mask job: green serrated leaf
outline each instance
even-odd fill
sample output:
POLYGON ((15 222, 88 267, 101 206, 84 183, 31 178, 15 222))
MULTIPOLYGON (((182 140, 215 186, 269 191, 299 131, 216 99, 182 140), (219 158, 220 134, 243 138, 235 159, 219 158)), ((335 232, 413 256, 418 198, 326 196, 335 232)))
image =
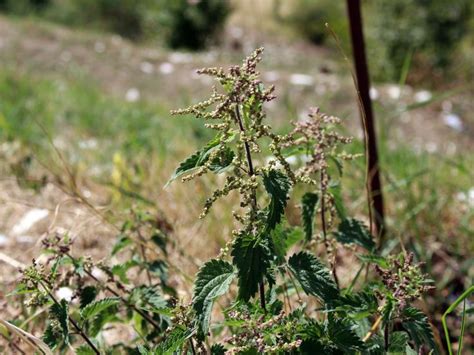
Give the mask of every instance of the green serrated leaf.
POLYGON ((271 262, 273 256, 267 239, 262 237, 240 236, 234 241, 232 253, 234 265, 237 267, 238 271, 239 298, 247 301, 257 293, 259 283, 263 281, 271 262))
POLYGON ((189 329, 185 329, 177 327, 170 332, 158 346, 155 350, 154 354, 163 355, 173 355, 181 352, 181 350, 185 342, 191 337, 192 333, 189 329))
POLYGON ((403 319, 402 326, 407 330, 410 335, 411 340, 415 343, 417 351, 422 345, 426 346, 430 350, 434 350, 435 355, 439 353, 435 343, 433 333, 427 317, 424 313, 416 308, 412 307, 408 307, 403 310, 403 319))
POLYGON ((119 237, 112 250, 111 253, 112 256, 116 255, 117 253, 127 247, 127 246, 132 244, 132 240, 126 236, 124 235, 123 235, 119 237))
POLYGON ((97 296, 98 292, 97 288, 93 286, 87 286, 83 288, 82 288, 79 295, 80 299, 80 308, 84 308, 87 304, 91 303, 95 298, 97 296))
POLYGON ((129 259, 131 260, 127 260, 125 263, 117 264, 112 266, 111 269, 112 274, 118 277, 122 283, 128 284, 130 282, 127 276, 127 271, 133 267, 134 267, 140 264, 139 263, 136 259, 129 259))
POLYGON ((341 319, 337 319, 333 317, 329 317, 327 328, 328 337, 334 344, 338 349, 343 351, 346 353, 352 353, 364 350, 365 346, 361 338, 357 334, 354 329, 353 325, 350 321, 341 319))
POLYGON ((211 162, 210 166, 210 170, 215 173, 218 174, 227 171, 231 165, 232 162, 235 156, 235 154, 230 148, 226 147, 225 147, 215 159, 211 162))
MULTIPOLYGON (((62 341, 66 344, 69 344, 69 326, 68 305, 67 300, 63 299, 58 303, 54 303, 50 308, 50 317, 58 321, 60 330, 60 334, 55 334, 52 332, 48 334, 48 338, 52 335, 58 335, 61 337, 58 339, 56 339, 56 344, 62 341)), ((49 345, 47 340, 44 341, 49 345)))
POLYGON ((138 346, 136 350, 137 350, 140 355, 154 355, 154 353, 145 347, 146 346, 141 345, 139 346, 138 346))
POLYGON ((90 303, 83 308, 80 312, 82 318, 86 320, 91 318, 97 315, 110 307, 117 305, 120 301, 121 300, 117 297, 107 297, 109 298, 104 298, 90 303))
POLYGON ((235 272, 232 265, 222 260, 212 260, 204 264, 199 271, 194 286, 193 303, 193 307, 196 312, 199 328, 199 332, 202 337, 205 337, 208 331, 213 304, 215 299, 228 291, 229 287, 235 276, 235 272))
POLYGON ((309 241, 313 234, 313 223, 317 204, 319 200, 318 194, 309 192, 303 195, 302 200, 302 222, 305 233, 306 240, 309 241))
POLYGON ((216 343, 211 346, 211 355, 224 355, 226 351, 225 347, 221 344, 220 343, 216 343))
MULTIPOLYGON (((221 147, 220 136, 218 135, 204 147, 183 161, 178 167, 166 184, 165 187, 181 176, 192 172, 206 164, 212 152, 213 152, 221 147)), ((222 172, 229 167, 233 160, 234 156, 234 152, 227 147, 225 147, 211 163, 210 167, 211 171, 218 173, 222 172)))
POLYGON ((54 328, 53 328, 52 324, 48 324, 46 328, 42 337, 42 339, 48 346, 50 348, 53 350, 58 346, 61 341, 61 337, 56 333, 54 328))
POLYGON ((367 263, 375 264, 385 269, 389 267, 389 264, 386 258, 372 254, 366 254, 364 255, 360 254, 356 254, 357 258, 362 261, 362 262, 367 263))
POLYGON ((332 303, 339 298, 339 290, 330 273, 329 269, 324 265, 312 254, 303 251, 294 255, 289 259, 288 264, 290 270, 295 277, 299 282, 306 293, 317 297, 326 303, 332 303))
POLYGON ((369 251, 373 251, 376 245, 366 226, 360 221, 353 218, 346 218, 339 224, 338 231, 334 233, 338 241, 343 244, 355 244, 360 246, 364 248, 369 251))
POLYGON ((280 259, 284 262, 287 251, 295 244, 303 239, 304 234, 301 228, 295 227, 285 228, 280 225, 278 225, 271 233, 273 245, 275 252, 280 259))
POLYGON ((94 350, 88 345, 86 344, 84 344, 75 349, 76 355, 94 355, 96 354, 94 350))
POLYGON ((340 219, 342 220, 346 218, 346 213, 343 200, 342 195, 340 184, 337 183, 333 184, 335 183, 331 184, 328 191, 331 195, 333 198, 336 210, 337 213, 340 219))
POLYGON ((128 302, 135 304, 137 307, 159 314, 163 314, 167 315, 169 312, 168 307, 168 303, 164 297, 159 293, 155 287, 151 286, 143 286, 134 288, 128 302))
POLYGON ((276 170, 270 170, 268 173, 264 175, 263 180, 264 185, 267 192, 271 198, 270 203, 268 207, 267 226, 266 225, 267 230, 273 230, 280 222, 287 203, 288 193, 291 187, 291 183, 288 177, 283 172, 276 170))
POLYGON ((406 347, 408 346, 409 336, 406 332, 401 331, 397 331, 390 334, 389 343, 388 354, 393 355, 404 355, 406 352, 406 347))
POLYGON ((338 302, 336 310, 341 310, 345 311, 349 314, 352 319, 361 319, 367 317, 377 311, 378 305, 377 298, 372 290, 367 289, 356 293, 343 294, 338 302))

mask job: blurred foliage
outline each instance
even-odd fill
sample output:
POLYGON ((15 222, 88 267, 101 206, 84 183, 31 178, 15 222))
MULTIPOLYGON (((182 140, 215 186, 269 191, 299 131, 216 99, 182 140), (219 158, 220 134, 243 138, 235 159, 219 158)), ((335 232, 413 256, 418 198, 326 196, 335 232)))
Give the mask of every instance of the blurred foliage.
POLYGON ((193 49, 201 49, 208 43, 210 38, 216 35, 222 27, 231 10, 228 0, 207 0, 203 1, 177 0, 173 1, 159 0, 161 11, 160 10, 159 22, 164 31, 165 38, 168 45, 173 48, 178 48, 183 47, 193 49))
POLYGON ((173 48, 202 49, 210 42, 222 27, 231 9, 228 0, 178 0, 174 1, 162 0, 143 0, 139 1, 131 0, 0 0, 0 10, 16 15, 33 15, 42 17, 56 22, 79 27, 89 26, 96 29, 113 32, 134 40, 145 39, 160 39, 173 48))
MULTIPOLYGON (((444 0, 381 0, 363 3, 363 13, 369 59, 372 73, 376 80, 399 80, 405 64, 411 59, 411 72, 418 72, 418 79, 426 79, 435 74, 445 74, 460 57, 458 50, 468 38, 472 9, 471 0, 454 0, 448 2, 444 0)), ((285 9, 283 5, 288 6, 288 3, 275 1, 277 16, 280 22, 292 28, 305 39, 317 45, 335 43, 325 26, 326 22, 335 33, 346 51, 350 49, 349 29, 345 1, 317 0, 295 0, 290 3, 290 7, 285 9)))
POLYGON ((348 32, 348 26, 345 9, 345 1, 318 0, 298 0, 293 2, 287 16, 279 18, 292 27, 304 38, 315 44, 324 44, 330 36, 329 31, 325 28, 325 23, 328 23, 330 27, 344 43, 348 43, 349 39, 348 32))
POLYGON ((435 71, 446 71, 452 63, 453 65, 457 55, 456 51, 464 39, 467 38, 472 2, 468 0, 453 0, 448 2, 444 0, 402 0, 396 1, 384 0, 368 3, 365 16, 367 32, 369 39, 369 49, 373 73, 377 79, 388 80, 397 80, 400 76, 405 61, 413 54, 412 63, 412 70, 421 70, 430 75, 435 71))

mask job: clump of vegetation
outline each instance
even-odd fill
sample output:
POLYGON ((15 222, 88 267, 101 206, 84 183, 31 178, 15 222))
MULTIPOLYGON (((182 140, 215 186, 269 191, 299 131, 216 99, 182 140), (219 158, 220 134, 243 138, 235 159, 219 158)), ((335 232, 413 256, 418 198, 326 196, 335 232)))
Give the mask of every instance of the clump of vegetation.
POLYGON ((303 0, 298 0, 293 2, 289 11, 288 15, 279 17, 290 26, 305 39, 319 45, 324 44, 328 38, 329 34, 325 27, 325 23, 329 23, 332 29, 338 34, 345 44, 349 42, 348 29, 349 31, 346 15, 345 2, 341 1, 331 1, 325 0, 321 1, 303 0))
MULTIPOLYGON (((201 217, 205 217, 216 200, 231 194, 240 195, 240 203, 234 208, 235 228, 219 255, 203 264, 196 276, 191 301, 182 300, 169 280, 169 274, 180 272, 168 255, 174 247, 160 223, 148 213, 135 210, 122 227, 109 259, 98 262, 89 258, 74 256, 73 245, 67 235, 55 235, 43 240, 47 256, 23 271, 23 279, 16 292, 17 297, 27 297, 27 318, 40 309, 48 309, 48 319, 37 317, 38 322, 45 321, 42 341, 29 339, 34 346, 65 351, 72 346, 78 354, 126 352, 136 354, 207 353, 216 354, 295 353, 366 354, 404 353, 413 354, 424 350, 438 352, 428 319, 413 303, 432 287, 411 253, 387 255, 362 221, 348 216, 343 205, 339 180, 344 162, 358 157, 346 153, 342 147, 351 140, 335 130, 341 121, 314 108, 306 120, 294 123, 294 129, 286 134, 278 134, 268 125, 264 105, 275 98, 273 87, 266 88, 259 78, 257 67, 263 49, 258 49, 239 66, 233 66, 227 71, 221 68, 201 69, 200 74, 213 76, 221 88, 214 88, 210 98, 173 114, 189 114, 204 121, 207 128, 216 131, 215 138, 181 163, 171 178, 187 181, 209 174, 222 176, 222 184, 206 202, 201 217), (133 339, 108 346, 103 336, 111 324, 123 324, 135 330, 133 339), (336 254, 343 249, 346 257, 353 253, 359 260, 359 268, 344 285, 337 277, 342 261, 336 254), (301 227, 290 224, 285 215, 287 205, 297 200, 301 206, 301 227), (73 290, 68 297, 58 297, 63 287, 73 290)), ((9 322, 8 331, 19 333, 9 322)))
MULTIPOLYGON (((412 69, 425 72, 425 77, 430 78, 434 73, 439 73, 448 69, 459 56, 456 51, 464 38, 468 38, 472 7, 471 1, 465 0, 454 0, 448 4, 442 0, 429 1, 419 0, 408 0, 398 1, 382 0, 367 6, 367 12, 377 14, 377 16, 366 16, 368 26, 369 44, 374 72, 380 80, 398 80, 404 67, 405 62, 413 56, 412 69)), ((456 60, 456 65, 460 64, 456 60)))
POLYGON ((223 25, 231 9, 228 0, 200 0, 196 1, 180 0, 173 1, 161 0, 142 0, 138 2, 133 0, 7 0, 1 0, 0 5, 0 10, 19 15, 36 15, 61 23, 77 26, 85 26, 117 33, 125 37, 136 40, 150 39, 163 41, 172 48, 202 49, 214 39, 223 25))
POLYGON ((169 1, 159 1, 160 11, 158 15, 158 21, 160 28, 164 33, 167 44, 172 48, 176 48, 201 49, 217 38, 217 36, 221 31, 226 19, 230 12, 231 8, 228 0, 203 0, 193 1, 185 0, 169 1))

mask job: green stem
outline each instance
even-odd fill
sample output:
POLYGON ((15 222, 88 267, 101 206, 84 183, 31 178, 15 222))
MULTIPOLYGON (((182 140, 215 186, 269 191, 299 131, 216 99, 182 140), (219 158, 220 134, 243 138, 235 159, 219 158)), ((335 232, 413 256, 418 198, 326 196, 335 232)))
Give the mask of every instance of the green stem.
POLYGON ((442 316, 442 323, 445 335, 449 355, 453 355, 453 352, 450 339, 449 332, 447 325, 446 319, 447 315, 453 312, 461 302, 465 300, 470 294, 474 293, 474 285, 468 289, 460 296, 451 305, 442 316))
MULTIPOLYGON (((244 145, 245 149, 248 168, 248 172, 249 176, 253 176, 255 174, 252 160, 250 147, 247 141, 244 141, 244 145)), ((266 312, 265 290, 264 281, 262 280, 259 284, 260 302, 262 309, 266 312)), ((242 121, 240 113, 239 105, 236 103, 235 112, 235 117, 239 127, 241 133, 245 133, 245 128, 242 121)), ((252 198, 252 214, 257 214, 257 199, 254 191, 252 198)))

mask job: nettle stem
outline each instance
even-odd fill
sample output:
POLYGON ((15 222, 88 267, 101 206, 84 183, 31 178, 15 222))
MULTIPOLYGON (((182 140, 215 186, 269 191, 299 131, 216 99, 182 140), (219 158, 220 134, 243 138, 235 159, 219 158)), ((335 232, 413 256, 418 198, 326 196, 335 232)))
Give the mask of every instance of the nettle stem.
MULTIPOLYGON (((109 286, 101 281, 97 278, 88 270, 84 268, 84 272, 99 285, 104 285, 104 288, 117 298, 126 306, 131 308, 140 315, 151 325, 158 331, 162 331, 160 327, 150 316, 128 301, 117 292, 109 286)), ((77 260, 73 256, 66 252, 66 255, 72 260, 77 260)), ((128 292, 124 287, 124 291, 128 293, 128 292)))
MULTIPOLYGON (((248 167, 248 175, 253 176, 255 175, 251 153, 250 147, 247 141, 243 141, 246 154, 246 158, 248 167)), ((259 284, 260 303, 263 310, 266 311, 265 290, 264 281, 262 280, 259 284)), ((237 103, 235 107, 235 118, 238 124, 241 133, 245 133, 245 128, 241 118, 239 104, 237 103)), ((256 215, 257 211, 257 198, 256 193, 257 192, 253 191, 252 196, 252 203, 251 207, 252 211, 252 215, 256 215)))
MULTIPOLYGON (((100 353, 96 346, 93 343, 82 329, 74 320, 69 314, 67 314, 67 318, 69 321, 73 326, 78 333, 88 345, 96 354, 100 355, 100 353)), ((62 307, 60 303, 56 298, 48 287, 41 281, 39 281, 39 283, 47 293, 48 295, 51 299, 58 307, 62 307)))
MULTIPOLYGON (((326 190, 325 185, 323 181, 325 177, 322 169, 320 174, 321 204, 321 218, 323 237, 324 243, 326 250, 326 255, 329 257, 330 246, 327 237, 327 229, 325 213, 325 202, 326 190)), ((337 286, 339 287, 339 283, 336 270, 336 258, 335 253, 333 259, 334 260, 330 260, 332 274, 337 286)), ((336 251, 333 252, 336 253, 336 251)))

